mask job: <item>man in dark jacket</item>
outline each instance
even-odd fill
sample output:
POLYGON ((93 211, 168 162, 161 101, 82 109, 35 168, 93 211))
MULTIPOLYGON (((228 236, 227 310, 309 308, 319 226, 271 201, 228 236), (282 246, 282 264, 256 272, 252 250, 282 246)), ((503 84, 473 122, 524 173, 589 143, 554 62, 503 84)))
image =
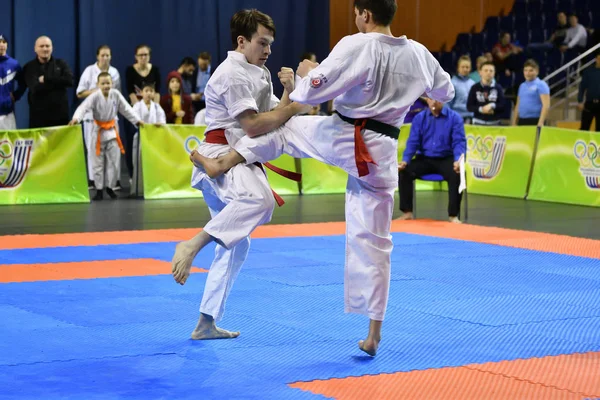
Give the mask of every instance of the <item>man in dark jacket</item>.
POLYGON ((48 36, 41 36, 36 40, 34 49, 37 57, 25 65, 23 69, 26 84, 29 90, 28 98, 29 104, 29 127, 34 128, 67 125, 70 120, 67 92, 67 88, 73 86, 74 81, 72 72, 64 60, 52 57, 52 42, 48 36))
POLYGON ((481 81, 472 86, 470 90, 467 102, 467 111, 475 113, 472 121, 473 125, 499 125, 502 113, 504 109, 505 103, 503 88, 492 80, 495 75, 495 68, 493 62, 484 62, 480 67, 479 72, 481 76, 481 81))

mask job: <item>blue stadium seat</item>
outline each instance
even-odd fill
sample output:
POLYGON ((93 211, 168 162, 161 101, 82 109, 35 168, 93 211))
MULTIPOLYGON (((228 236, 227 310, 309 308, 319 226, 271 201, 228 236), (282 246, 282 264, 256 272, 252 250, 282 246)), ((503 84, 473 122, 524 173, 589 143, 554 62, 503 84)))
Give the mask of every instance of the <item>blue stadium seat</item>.
POLYGON ((476 56, 480 55, 481 54, 488 49, 486 49, 485 38, 485 34, 481 33, 471 34, 471 49, 470 53, 476 56))
POLYGON ((507 16, 505 17, 501 17, 499 27, 502 32, 510 32, 514 31, 515 25, 515 20, 514 16, 507 16))
POLYGON ((522 27, 518 26, 516 30, 513 34, 512 42, 522 47, 525 47, 530 43, 529 30, 526 26, 522 27))
POLYGON ((525 15, 528 13, 527 8, 527 2, 523 0, 516 0, 512 7, 511 14, 513 14, 517 16, 521 15, 525 15))
POLYGON ((545 41, 548 37, 546 33, 546 30, 542 29, 533 29, 531 30, 530 31, 530 43, 541 43, 545 41))
POLYGON ((542 1, 538 0, 531 0, 529 1, 528 1, 526 6, 527 10, 526 9, 527 14, 538 14, 541 12, 545 5, 542 1))

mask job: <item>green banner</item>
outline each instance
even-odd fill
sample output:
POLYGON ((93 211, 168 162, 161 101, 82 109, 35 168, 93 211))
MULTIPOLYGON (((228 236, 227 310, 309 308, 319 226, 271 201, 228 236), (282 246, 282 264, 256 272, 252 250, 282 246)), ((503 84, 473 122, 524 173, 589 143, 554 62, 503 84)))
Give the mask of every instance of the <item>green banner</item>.
POLYGON ((83 140, 80 126, 24 130, 0 131, 0 204, 33 204, 56 203, 76 203, 89 202, 83 140))
POLYGON ((586 131, 572 130, 546 127, 542 129, 528 199, 594 206, 600 206, 600 134, 586 131))
POLYGON ((502 127, 465 125, 467 141, 466 169, 467 189, 469 193, 521 198, 525 198, 533 154, 537 129, 536 127, 502 127))
MULTIPOLYGON (((141 148, 143 169, 144 195, 145 199, 193 198, 202 197, 202 192, 191 187, 191 177, 193 166, 189 160, 189 154, 204 138, 205 126, 183 125, 166 125, 159 127, 148 124, 141 128, 141 148)), ((267 174, 272 188, 280 195, 291 194, 298 194, 298 186, 297 182, 282 177, 267 169, 267 174)), ((290 171, 296 171, 294 158, 284 155, 271 164, 290 171)))
POLYGON ((191 187, 191 178, 193 166, 189 159, 189 155, 204 138, 205 126, 183 125, 164 125, 159 127, 147 124, 140 129, 142 166, 143 170, 144 198, 149 199, 194 198, 202 197, 201 192, 191 187))

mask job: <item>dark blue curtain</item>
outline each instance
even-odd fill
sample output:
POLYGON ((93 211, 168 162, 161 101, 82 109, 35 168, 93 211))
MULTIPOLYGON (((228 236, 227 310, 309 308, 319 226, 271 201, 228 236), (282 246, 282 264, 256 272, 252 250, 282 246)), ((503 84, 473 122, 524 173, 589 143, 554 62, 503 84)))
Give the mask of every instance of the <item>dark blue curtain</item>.
MULTIPOLYGON (((246 8, 256 8, 270 15, 274 20, 277 30, 276 41, 272 49, 272 54, 267 65, 274 75, 275 93, 281 95, 282 89, 276 78, 276 72, 283 66, 296 67, 303 52, 314 51, 320 60, 327 55, 329 48, 329 3, 321 0, 83 0, 0 0, 0 32, 10 37, 9 54, 17 58, 22 65, 35 57, 33 50, 35 39, 41 35, 48 35, 53 41, 54 49, 53 56, 67 60, 76 77, 75 86, 83 69, 96 61, 95 57, 96 47, 107 43, 112 49, 112 63, 120 72, 124 83, 125 68, 135 62, 134 51, 138 44, 148 44, 152 49, 152 63, 160 68, 164 80, 169 71, 176 69, 183 57, 190 56, 195 59, 201 51, 211 52, 213 70, 225 58, 232 45, 229 30, 230 17, 237 11, 246 8)), ((17 104, 17 120, 19 128, 26 128, 28 124, 28 110, 26 97, 17 104)), ((76 106, 73 89, 71 93, 72 105, 76 106)))

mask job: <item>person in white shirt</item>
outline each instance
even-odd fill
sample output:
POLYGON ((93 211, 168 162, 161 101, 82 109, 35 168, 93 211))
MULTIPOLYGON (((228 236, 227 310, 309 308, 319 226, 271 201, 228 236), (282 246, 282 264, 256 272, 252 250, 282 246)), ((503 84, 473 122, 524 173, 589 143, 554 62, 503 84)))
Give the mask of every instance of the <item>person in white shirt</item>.
POLYGON ((287 86, 292 101, 315 105, 334 99, 337 115, 329 117, 307 116, 291 118, 282 128, 263 136, 241 138, 232 152, 218 159, 208 159, 205 154, 192 153, 192 161, 203 166, 209 176, 216 177, 239 162, 250 164, 274 159, 284 153, 297 158, 309 157, 344 169, 349 175, 346 193, 346 224, 345 311, 367 315, 370 319, 368 338, 359 342, 359 348, 371 356, 376 354, 381 336, 381 328, 387 305, 390 281, 391 253, 393 246, 390 230, 397 179, 397 141, 399 129, 412 104, 424 94, 437 101, 448 102, 454 97, 454 89, 449 76, 424 46, 405 37, 394 37, 389 27, 397 8, 396 0, 354 0, 355 21, 360 33, 343 38, 320 65, 306 60, 301 62, 296 72, 299 77, 295 87, 287 86))
MULTIPOLYGON (((212 218, 198 234, 191 239, 178 244, 172 262, 173 278, 182 286, 188 279, 193 259, 202 248, 212 241, 216 242, 215 256, 209 270, 200 307, 200 318, 191 336, 194 340, 235 338, 240 334, 219 328, 215 325, 223 316, 226 300, 249 251, 250 235, 256 227, 270 221, 275 203, 274 196, 261 165, 239 165, 234 167, 224 175, 216 179, 211 179, 202 168, 194 168, 192 175, 192 187, 202 191, 212 218)), ((309 111, 307 107, 290 101, 286 90, 280 101, 273 93, 270 71, 265 67, 275 36, 275 27, 271 17, 256 10, 242 10, 233 16, 230 22, 233 51, 229 51, 227 57, 212 74, 205 89, 207 125, 205 139, 195 151, 209 157, 216 157, 228 153, 233 145, 246 135, 254 136, 269 132, 279 127, 294 115, 309 111)), ((281 83, 293 82, 293 71, 289 70, 281 83)))
POLYGON ((585 49, 587 42, 587 33, 586 29, 582 25, 578 23, 578 17, 574 14, 569 17, 569 24, 570 26, 567 30, 564 43, 560 48, 561 51, 564 52, 570 49, 581 50, 585 49))
MULTIPOLYGON (((166 124, 166 114, 159 104, 153 101, 155 97, 155 89, 153 83, 145 83, 142 88, 142 101, 136 103, 133 107, 133 109, 142 121, 146 124, 152 124, 159 126, 166 124)), ((143 176, 141 159, 140 138, 139 131, 134 134, 133 151, 133 175, 132 184, 130 190, 130 195, 143 196, 143 176)))
MULTIPOLYGON (((121 84, 120 75, 117 69, 110 65, 112 57, 109 45, 100 45, 96 51, 97 62, 87 67, 82 74, 76 90, 77 98, 83 100, 93 93, 98 90, 97 85, 98 75, 102 72, 108 72, 112 79, 114 89, 121 91, 121 84)), ((95 148, 92 138, 94 129, 94 121, 91 111, 84 116, 83 125, 84 141, 87 153, 87 160, 88 182, 90 189, 94 187, 93 177, 94 173, 93 163, 95 148)))
POLYGON ((102 192, 105 187, 109 196, 113 199, 117 197, 113 190, 118 178, 120 154, 125 152, 120 139, 117 124, 117 114, 120 113, 128 119, 133 125, 144 125, 119 91, 112 88, 112 78, 108 72, 102 72, 98 75, 97 82, 98 90, 88 96, 76 110, 73 117, 69 124, 71 126, 81 122, 87 113, 91 111, 94 122, 94 128, 91 142, 94 149, 93 158, 95 187, 97 191, 94 200, 99 200, 103 198, 102 192))

